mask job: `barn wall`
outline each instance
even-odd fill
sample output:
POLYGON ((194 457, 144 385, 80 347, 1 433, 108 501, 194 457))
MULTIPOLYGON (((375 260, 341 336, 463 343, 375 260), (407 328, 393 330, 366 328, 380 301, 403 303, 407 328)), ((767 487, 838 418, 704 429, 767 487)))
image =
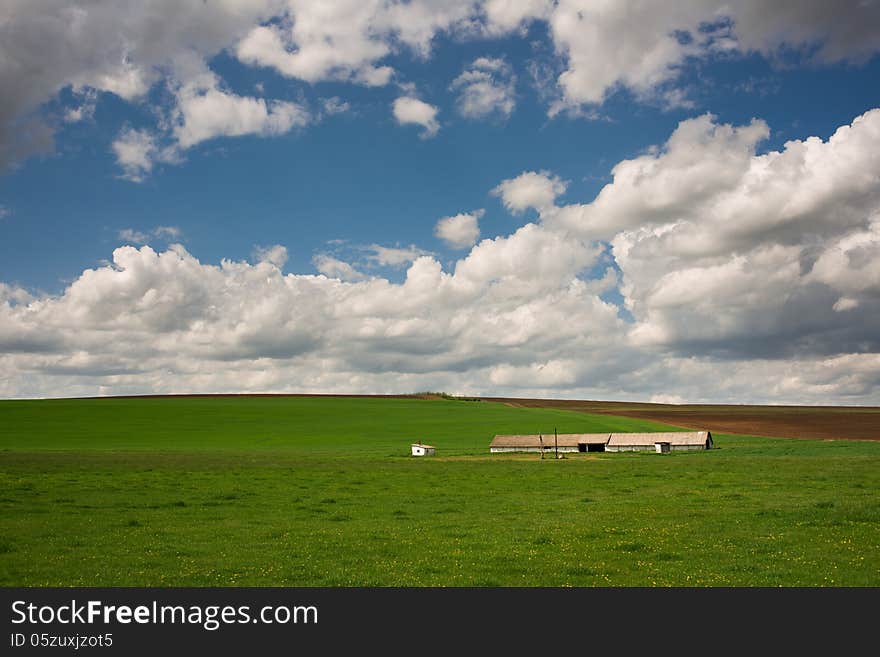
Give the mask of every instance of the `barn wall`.
MULTIPOLYGON (((540 453, 541 451, 540 447, 516 447, 494 446, 490 448, 490 453, 513 453, 517 452, 522 453, 540 453)), ((579 451, 578 447, 561 446, 557 449, 561 453, 576 453, 579 451)), ((555 452, 553 445, 549 446, 545 446, 544 452, 555 452)))
POLYGON ((524 452, 538 453, 541 451, 539 447, 490 447, 490 453, 501 453, 524 452))
MULTIPOLYGON (((606 445, 606 452, 616 452, 655 451, 655 447, 652 443, 651 445, 622 445, 618 446, 614 445, 606 445)), ((672 444, 670 447, 670 451, 693 451, 704 450, 705 446, 703 444, 693 445, 678 445, 672 444)))
MULTIPOLYGON (((615 445, 605 444, 605 452, 639 452, 644 451, 655 452, 655 445, 652 443, 645 445, 615 445)), ((541 453, 540 447, 516 447, 494 446, 489 448, 491 453, 541 453)), ((694 445, 682 445, 670 444, 670 451, 692 451, 705 450, 705 444, 701 444, 694 445)), ((557 449, 561 453, 575 453, 579 451, 578 447, 561 446, 557 449)), ((552 445, 548 446, 545 445, 544 451, 553 453, 554 449, 552 445)))

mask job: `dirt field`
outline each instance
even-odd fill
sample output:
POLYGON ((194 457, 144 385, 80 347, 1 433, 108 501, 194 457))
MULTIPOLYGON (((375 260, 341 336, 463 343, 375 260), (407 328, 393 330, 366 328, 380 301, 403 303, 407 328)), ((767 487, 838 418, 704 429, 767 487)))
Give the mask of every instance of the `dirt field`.
POLYGON ((816 439, 848 439, 880 441, 880 407, 810 407, 776 406, 698 405, 674 405, 642 403, 502 398, 484 398, 488 401, 504 402, 514 406, 557 408, 584 412, 608 414, 652 420, 686 428, 707 429, 718 433, 816 439))

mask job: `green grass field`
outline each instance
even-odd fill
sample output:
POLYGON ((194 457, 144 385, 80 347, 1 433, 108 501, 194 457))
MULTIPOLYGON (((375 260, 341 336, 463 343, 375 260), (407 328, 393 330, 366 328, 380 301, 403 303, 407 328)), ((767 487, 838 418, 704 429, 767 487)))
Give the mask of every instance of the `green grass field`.
POLYGON ((488 455, 488 445, 494 433, 629 431, 661 429, 662 425, 628 418, 450 400, 334 398, 213 398, 0 401, 0 585, 60 586, 69 585, 195 586, 500 585, 524 586, 663 585, 880 586, 880 443, 715 436, 718 449, 696 453, 571 455, 560 461, 529 455, 488 455), (407 455, 415 439, 438 446, 437 457, 415 459, 407 455))

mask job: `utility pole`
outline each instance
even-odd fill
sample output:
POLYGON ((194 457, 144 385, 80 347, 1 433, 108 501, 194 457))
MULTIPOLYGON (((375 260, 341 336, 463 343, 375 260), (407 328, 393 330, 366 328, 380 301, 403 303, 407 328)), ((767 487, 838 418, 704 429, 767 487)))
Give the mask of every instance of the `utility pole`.
POLYGON ((557 460, 559 458, 558 447, 558 437, 556 427, 554 427, 554 442, 555 454, 557 460))
POLYGON ((544 446, 543 441, 542 434, 539 434, 541 457, 542 461, 544 458, 544 446))

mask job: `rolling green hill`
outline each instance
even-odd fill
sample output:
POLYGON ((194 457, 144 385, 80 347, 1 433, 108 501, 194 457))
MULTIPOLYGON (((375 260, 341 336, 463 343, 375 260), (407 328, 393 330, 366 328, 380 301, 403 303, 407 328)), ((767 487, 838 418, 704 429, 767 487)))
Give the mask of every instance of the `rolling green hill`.
POLYGON ((651 421, 559 410, 514 408, 498 403, 400 398, 327 397, 214 397, 116 398, 68 400, 0 401, 0 449, 31 450, 264 450, 269 449, 314 454, 318 452, 348 453, 361 456, 408 454, 410 443, 418 440, 441 447, 444 454, 485 453, 494 434, 553 432, 555 426, 560 432, 669 430, 667 426, 651 421))

